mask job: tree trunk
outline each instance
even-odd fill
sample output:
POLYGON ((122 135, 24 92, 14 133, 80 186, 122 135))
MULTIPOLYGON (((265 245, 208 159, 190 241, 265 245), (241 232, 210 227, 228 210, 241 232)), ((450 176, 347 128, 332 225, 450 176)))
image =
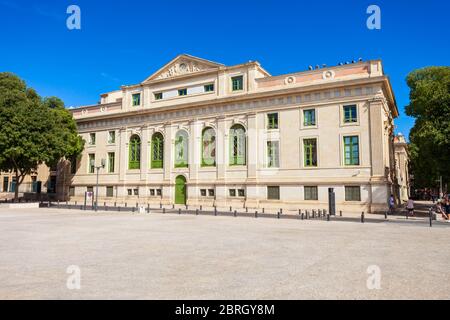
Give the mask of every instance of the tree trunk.
POLYGON ((19 188, 20 184, 19 179, 19 174, 17 168, 15 171, 16 182, 15 183, 15 193, 14 202, 19 202, 19 188))

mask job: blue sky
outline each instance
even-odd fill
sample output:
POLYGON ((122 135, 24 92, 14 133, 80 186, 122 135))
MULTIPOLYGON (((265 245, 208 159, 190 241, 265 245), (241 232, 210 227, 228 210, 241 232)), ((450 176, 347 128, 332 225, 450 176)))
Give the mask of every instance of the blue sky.
POLYGON ((257 59, 272 75, 306 70, 308 65, 325 64, 329 66, 361 57, 365 60, 379 58, 383 59, 385 71, 391 78, 401 116, 396 121, 397 131, 407 135, 415 122, 403 114, 404 106, 408 104, 409 91, 404 79, 411 70, 433 65, 449 65, 450 49, 449 31, 450 3, 444 0, 404 0, 386 1, 344 0, 338 1, 324 0, 308 1, 262 0, 252 1, 242 0, 138 1, 72 0, 38 1, 0 0, 0 71, 11 71, 23 78, 43 96, 59 96, 69 106, 96 104, 101 93, 118 89, 121 85, 139 83, 181 52, 230 65, 257 59), (375 3, 381 8, 382 30, 368 30, 366 8, 375 3), (67 6, 75 4, 81 8, 81 30, 68 30, 66 26, 67 6))

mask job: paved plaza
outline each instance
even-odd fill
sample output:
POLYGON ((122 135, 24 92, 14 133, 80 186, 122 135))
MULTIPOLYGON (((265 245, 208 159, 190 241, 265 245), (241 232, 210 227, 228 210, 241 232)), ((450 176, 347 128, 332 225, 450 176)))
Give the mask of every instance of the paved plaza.
POLYGON ((133 214, 129 212, 88 212, 76 210, 50 209, 0 209, 0 299, 414 299, 450 299, 450 249, 450 224, 442 223, 430 228, 425 221, 379 221, 365 224, 349 221, 323 221, 234 217, 163 214, 133 214), (69 266, 76 266, 80 272, 80 290, 68 290, 67 281, 73 274, 67 273, 69 266), (381 289, 368 289, 368 284, 379 283, 381 289), (373 278, 376 273, 372 270, 380 270, 380 277, 373 278))

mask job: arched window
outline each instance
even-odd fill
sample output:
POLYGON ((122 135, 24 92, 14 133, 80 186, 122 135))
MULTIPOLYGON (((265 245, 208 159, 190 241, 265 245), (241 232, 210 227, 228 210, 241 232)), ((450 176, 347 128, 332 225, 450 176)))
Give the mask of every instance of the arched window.
POLYGON ((215 161, 216 153, 216 137, 214 129, 213 129, 209 127, 203 130, 202 139, 202 166, 215 166, 216 164, 216 159, 215 161))
POLYGON ((129 169, 140 169, 141 149, 141 140, 139 136, 135 135, 134 135, 130 138, 129 149, 129 169))
POLYGON ((155 169, 159 168, 163 168, 164 152, 164 139, 161 133, 157 132, 152 136, 151 149, 151 168, 155 169))
POLYGON ((230 130, 229 140, 230 156, 230 165, 246 165, 246 135, 245 128, 241 125, 238 124, 233 126, 230 130))
POLYGON ((175 140, 175 167, 178 168, 183 168, 188 167, 188 135, 186 131, 182 130, 181 130, 177 132, 175 140))

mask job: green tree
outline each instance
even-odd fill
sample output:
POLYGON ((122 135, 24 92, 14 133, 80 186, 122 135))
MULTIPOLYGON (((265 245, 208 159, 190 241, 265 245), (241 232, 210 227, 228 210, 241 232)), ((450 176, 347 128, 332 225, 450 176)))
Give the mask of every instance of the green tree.
POLYGON ((450 177, 450 67, 429 67, 422 69, 416 70, 410 73, 407 78, 407 83, 410 88, 410 103, 406 108, 406 114, 416 118, 416 122, 410 134, 410 146, 411 168, 415 178, 416 187, 427 187, 436 186, 436 180, 442 175, 444 182, 448 182, 450 177))
POLYGON ((48 166, 56 165, 61 159, 77 156, 83 151, 84 142, 78 134, 76 124, 70 112, 64 107, 64 103, 56 97, 42 99, 33 89, 28 87, 22 80, 12 73, 0 73, 0 171, 14 172, 16 178, 15 199, 18 200, 18 189, 26 176, 36 171, 38 166, 44 163, 48 166))

